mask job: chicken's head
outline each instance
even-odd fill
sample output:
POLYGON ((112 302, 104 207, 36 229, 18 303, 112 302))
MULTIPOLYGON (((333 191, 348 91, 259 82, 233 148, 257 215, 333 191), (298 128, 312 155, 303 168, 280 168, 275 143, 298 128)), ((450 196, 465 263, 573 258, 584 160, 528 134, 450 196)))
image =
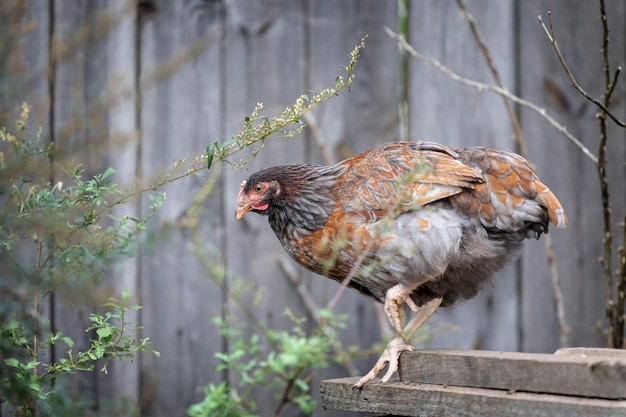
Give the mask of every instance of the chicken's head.
POLYGON ((265 181, 251 182, 244 180, 241 184, 237 199, 237 207, 235 215, 237 220, 241 219, 248 211, 254 211, 262 214, 269 206, 272 199, 280 192, 276 181, 265 181))

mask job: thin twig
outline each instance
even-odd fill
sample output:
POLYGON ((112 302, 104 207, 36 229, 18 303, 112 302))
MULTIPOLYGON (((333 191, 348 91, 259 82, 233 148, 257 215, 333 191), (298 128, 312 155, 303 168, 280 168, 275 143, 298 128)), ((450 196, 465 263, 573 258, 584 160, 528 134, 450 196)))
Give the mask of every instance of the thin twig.
POLYGON ((555 254, 553 243, 550 235, 546 234, 544 237, 546 251, 553 290, 555 302, 557 309, 557 316, 560 332, 560 347, 568 347, 568 335, 571 329, 566 323, 565 318, 565 312, 563 298, 558 271, 556 263, 555 254))
POLYGON ((320 129, 317 119, 313 113, 311 112, 303 114, 302 118, 307 127, 308 127, 321 155, 323 160, 326 165, 335 165, 334 159, 330 150, 327 144, 327 141, 320 129))
POLYGON ((289 395, 294 385, 296 380, 299 376, 306 369, 301 366, 297 368, 295 373, 287 380, 287 384, 280 399, 273 415, 273 417, 278 417, 284 407, 291 402, 289 395))
MULTIPOLYGON (((608 103, 602 103, 588 94, 580 85, 575 78, 572 72, 568 66, 562 54, 555 38, 552 24, 551 13, 548 11, 549 29, 545 24, 541 15, 537 17, 552 46, 561 64, 571 83, 576 90, 588 100, 598 107, 612 120, 621 127, 626 127, 626 123, 622 121, 616 116, 611 113, 608 108, 608 103)), ((614 89, 618 77, 621 71, 621 67, 617 68, 612 81, 610 75, 610 68, 607 64, 604 69, 605 73, 605 77, 608 81, 609 91, 614 89)), ((603 28, 603 33, 608 36, 608 30, 606 14, 602 3, 601 9, 603 28)), ((608 37, 603 37, 608 45, 608 37)), ((608 65, 608 54, 605 59, 608 65)))
POLYGON ((512 101, 537 113, 542 117, 554 128, 563 135, 578 148, 596 165, 598 164, 598 159, 581 141, 568 131, 566 127, 560 124, 551 116, 547 112, 545 108, 542 108, 511 93, 508 89, 495 86, 468 79, 457 74, 437 60, 423 55, 418 52, 408 43, 388 27, 383 28, 389 36, 397 40, 401 47, 407 50, 411 56, 436 68, 455 81, 481 91, 489 91, 500 95, 512 101))
MULTIPOLYGON (((544 240, 547 258, 554 295, 560 332, 560 346, 564 347, 568 345, 567 337, 569 333, 570 329, 565 320, 565 312, 554 248, 553 242, 550 235, 546 235, 544 240)), ((465 15, 473 35, 486 61, 488 67, 496 83, 499 88, 505 88, 503 84, 499 73, 484 39, 481 34, 474 18, 467 9, 464 0, 456 0, 461 12, 465 15)), ((514 137, 519 149, 520 154, 527 159, 529 159, 528 149, 522 133, 520 125, 516 114, 510 102, 503 97, 503 99, 514 133, 514 137)))
MULTIPOLYGON (((495 80, 496 84, 499 88, 504 88, 499 72, 495 64, 488 48, 472 14, 468 10, 464 1, 465 0, 456 0, 458 7, 466 18, 468 22, 471 31, 486 61, 488 67, 495 80)), ((523 137, 520 125, 514 109, 509 100, 503 97, 503 101, 513 129, 514 137, 515 141, 517 144, 521 155, 528 158, 528 149, 523 137)))
POLYGON ((620 266, 619 270, 617 288, 617 303, 616 308, 617 312, 616 323, 616 340, 620 341, 623 347, 624 341, 624 323, 625 319, 624 315, 626 306, 626 214, 622 226, 622 233, 623 231, 621 247, 619 249, 619 262, 620 266))

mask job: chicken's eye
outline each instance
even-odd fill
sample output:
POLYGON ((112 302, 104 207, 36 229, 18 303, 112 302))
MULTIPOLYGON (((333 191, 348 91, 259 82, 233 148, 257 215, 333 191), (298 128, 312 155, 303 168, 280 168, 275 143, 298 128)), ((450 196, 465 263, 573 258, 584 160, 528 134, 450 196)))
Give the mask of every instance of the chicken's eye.
POLYGON ((259 184, 258 184, 254 186, 254 192, 258 194, 262 193, 263 191, 263 186, 259 184))

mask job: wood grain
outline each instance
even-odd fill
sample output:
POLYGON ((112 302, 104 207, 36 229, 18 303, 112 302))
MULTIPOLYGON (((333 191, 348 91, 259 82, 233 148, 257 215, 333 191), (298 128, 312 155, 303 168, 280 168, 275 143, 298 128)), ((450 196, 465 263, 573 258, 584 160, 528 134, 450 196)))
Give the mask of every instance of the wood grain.
POLYGON ((406 352, 402 354, 400 364, 400 374, 402 382, 435 384, 497 389, 513 392, 521 391, 612 399, 626 399, 626 357, 618 357, 609 355, 599 356, 561 355, 506 352, 445 350, 421 350, 414 352, 406 352))
POLYGON ((582 398, 547 394, 536 394, 487 389, 425 384, 407 384, 400 382, 393 382, 385 384, 369 384, 360 390, 351 387, 359 378, 343 378, 323 381, 321 385, 322 407, 329 409, 421 417, 491 417, 496 416, 519 417, 535 416, 546 417, 594 417, 607 416, 615 417, 626 416, 626 401, 620 401, 582 398))

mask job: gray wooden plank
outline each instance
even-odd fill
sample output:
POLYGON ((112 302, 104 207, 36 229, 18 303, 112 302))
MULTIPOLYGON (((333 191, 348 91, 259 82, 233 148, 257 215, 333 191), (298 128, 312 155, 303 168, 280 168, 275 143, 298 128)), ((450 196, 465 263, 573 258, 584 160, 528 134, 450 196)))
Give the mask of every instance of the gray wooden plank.
POLYGON ((421 350, 414 352, 406 352, 402 354, 400 364, 400 380, 407 383, 420 383, 498 389, 514 392, 519 391, 612 399, 626 399, 626 357, 565 355, 519 353, 511 352, 444 350, 421 350))
MULTIPOLYGON (((409 130, 411 139, 440 142, 450 146, 468 146, 479 145, 500 148, 514 149, 511 125, 500 97, 463 86, 429 65, 409 57, 409 130)), ((449 309, 440 309, 429 321, 431 340, 422 347, 473 348, 500 350, 518 350, 518 331, 517 327, 519 299, 517 295, 518 275, 515 265, 510 265, 494 275, 489 285, 475 298, 449 309)), ((492 79, 484 59, 472 35, 467 22, 461 14, 455 2, 409 2, 409 41, 419 53, 438 60, 461 76, 492 84, 492 79)), ((513 1, 488 2, 466 1, 468 10, 474 17, 506 86, 513 89, 515 78, 513 39, 513 1)))
MULTIPOLYGON (((85 171, 82 177, 87 178, 102 171, 109 143, 107 134, 108 124, 106 109, 108 104, 103 98, 107 80, 107 40, 111 27, 95 24, 106 14, 106 3, 99 1, 70 1, 56 0, 51 5, 51 34, 53 41, 53 69, 50 81, 54 87, 51 99, 52 137, 55 144, 55 159, 51 175, 54 181, 67 181, 64 169, 70 160, 79 161, 85 171)), ((54 330, 72 338, 75 343, 73 352, 86 351, 94 334, 85 331, 91 324, 88 318, 89 314, 96 311, 110 293, 92 281, 64 276, 72 284, 59 286, 54 292, 52 319, 54 330)), ((64 389, 70 397, 78 395, 88 403, 99 404, 100 385, 106 382, 106 375, 96 372, 78 372, 65 378, 64 389)), ((61 345, 57 349, 56 358, 65 357, 67 348, 61 345)))
MULTIPOLYGON (((567 338, 568 346, 601 346, 605 343, 602 331, 604 319, 604 292, 598 259, 601 254, 602 230, 599 185, 595 166, 581 152, 536 114, 522 109, 521 114, 524 130, 528 139, 531 157, 540 175, 560 199, 570 219, 569 229, 556 231, 552 234, 564 301, 566 323, 571 330, 567 338)), ((520 95, 544 108, 596 154, 599 133, 595 116, 596 109, 572 88, 537 21, 540 14, 547 20, 547 12, 551 11, 556 36, 561 50, 580 84, 595 96, 601 95, 603 78, 601 70, 599 9, 597 2, 529 1, 519 3, 520 47, 520 95)), ((524 279, 521 286, 522 308, 522 350, 534 352, 551 352, 559 347, 559 331, 550 277, 545 268, 544 245, 527 245, 522 266, 524 279)), ((624 179, 623 162, 626 158, 623 138, 625 132, 617 132, 611 127, 610 155, 610 182, 613 187, 615 222, 619 222, 624 212, 624 179)), ((611 45, 624 45, 623 23, 625 14, 623 2, 607 2, 613 27, 611 33, 611 45)), ((625 61, 623 48, 611 48, 611 54, 614 64, 625 61)), ((616 103, 615 111, 623 114, 623 102, 616 103)))
MULTIPOLYGON (((150 337, 153 348, 161 353, 160 359, 146 353, 141 359, 141 402, 145 416, 184 416, 188 406, 203 399, 203 394, 196 389, 211 382, 218 383, 222 376, 214 371, 218 361, 212 355, 223 344, 218 329, 211 320, 222 313, 222 294, 209 277, 205 263, 214 264, 218 270, 223 260, 219 255, 198 259, 194 252, 197 248, 220 248, 224 234, 219 197, 221 190, 219 186, 193 212, 189 209, 203 192, 210 173, 206 171, 197 176, 185 178, 162 188, 167 194, 166 202, 149 225, 158 244, 155 249, 147 245, 141 255, 140 273, 142 337, 150 337)), ((220 89, 224 74, 220 71, 221 5, 162 1, 154 3, 155 10, 140 15, 140 87, 141 176, 144 184, 150 184, 172 170, 176 159, 201 155, 208 144, 220 136, 222 115, 220 89)), ((140 203, 144 214, 149 202, 145 195, 140 203)))
MULTIPOLYGON (((49 50, 50 32, 49 19, 50 13, 49 2, 42 4, 36 0, 28 1, 7 1, 0 3, 0 14, 4 23, 0 26, 0 126, 6 128, 10 133, 15 133, 15 122, 20 117, 22 103, 27 103, 31 108, 27 130, 25 138, 34 139, 38 129, 42 129, 41 140, 43 145, 50 142, 50 103, 49 86, 45 75, 50 55, 49 50)), ((9 255, 3 250, 0 256, 0 288, 2 309, 1 320, 5 320, 15 311, 32 311, 31 283, 25 274, 31 274, 37 259, 35 244, 28 239, 17 243, 15 250, 9 255), (20 265, 17 269, 15 261, 20 265)), ((37 313, 43 318, 50 318, 51 309, 50 296, 44 294, 45 289, 40 289, 38 293, 40 300, 37 313)), ((0 416, 10 415, 16 411, 13 404, 2 401, 0 405, 0 416)), ((49 362, 53 358, 51 349, 39 347, 39 360, 49 362)), ((49 332, 42 325, 39 329, 39 340, 45 340, 49 332)), ((6 200, 8 196, 6 192, 2 197, 2 211, 6 210, 6 200)), ((3 349, 3 359, 9 357, 12 353, 3 349)), ((3 142, 0 146, 3 151, 7 150, 3 142)), ((5 160, 7 167, 15 164, 5 160)), ((4 376, 6 366, 3 361, 2 366, 4 376)), ((22 175, 17 171, 20 167, 16 167, 15 175, 22 175)), ((49 167, 41 167, 43 173, 49 167)), ((17 354, 25 354, 24 350, 17 354)))
MULTIPOLYGON (((117 172, 111 179, 122 190, 128 190, 136 184, 136 177, 138 170, 138 155, 140 143, 137 133, 137 103, 135 94, 137 90, 136 68, 137 46, 136 37, 137 25, 136 7, 129 7, 127 3, 108 4, 104 13, 109 16, 114 16, 116 23, 106 38, 106 73, 107 95, 109 99, 106 124, 109 148, 103 162, 105 167, 113 167, 117 172)), ((138 405, 140 401, 140 360, 112 361, 108 367, 108 374, 99 386, 100 404, 118 401, 127 401, 131 404, 138 405)), ((134 254, 130 259, 122 260, 106 276, 104 284, 118 299, 124 290, 132 292, 131 305, 140 304, 141 295, 139 285, 139 260, 134 254)), ((142 212, 139 205, 140 199, 135 199, 125 204, 114 207, 112 213, 118 218, 125 216, 137 216, 142 212)), ((136 311, 127 311, 126 320, 140 326, 140 314, 136 311)), ((134 337, 140 337, 139 332, 135 332, 134 337)))
MULTIPOLYGON (((259 101, 265 105, 261 115, 269 117, 277 116, 308 88, 304 83, 304 3, 284 0, 270 2, 231 1, 226 12, 224 47, 222 58, 223 72, 228 75, 223 88, 223 137, 228 138, 242 129, 244 119, 259 101)), ((228 286, 233 289, 242 283, 250 286, 251 290, 240 296, 240 300, 260 324, 259 329, 234 300, 227 300, 226 307, 233 319, 247 326, 249 332, 261 335, 263 344, 264 329, 285 330, 293 328, 294 323, 283 314, 287 308, 299 316, 306 314, 294 287, 289 285, 278 263, 278 258, 286 255, 264 217, 251 213, 239 221, 235 220, 236 197, 242 180, 261 168, 279 164, 305 161, 305 147, 301 137, 286 140, 277 138, 267 139, 264 150, 242 170, 225 169, 223 180, 224 193, 222 202, 226 239, 223 252, 228 264, 228 286)), ((270 387, 258 386, 252 392, 251 397, 257 405, 259 415, 273 415, 278 403, 270 387)), ((298 407, 291 405, 282 410, 285 416, 299 415, 298 407)), ((226 380, 234 387, 238 387, 238 378, 235 372, 229 372, 226 380)), ((245 150, 234 156, 231 160, 248 159, 251 151, 245 150)))
POLYGON ((626 350, 619 349, 601 348, 575 347, 569 348, 560 348, 553 354, 557 355, 570 356, 576 356, 584 358, 587 357, 607 357, 621 359, 626 360, 626 350))
MULTIPOLYGON (((349 91, 345 91, 314 111, 321 138, 314 138, 310 130, 306 130, 307 160, 302 162, 329 164, 319 153, 317 140, 322 139, 334 162, 389 141, 397 140, 398 120, 397 116, 398 94, 397 84, 399 75, 396 45, 382 31, 383 26, 395 26, 397 21, 397 3, 355 0, 338 2, 331 0, 309 2, 308 24, 308 76, 310 89, 316 91, 326 88, 340 72, 338 67, 347 63, 347 53, 353 49, 364 35, 368 35, 355 70, 356 78, 349 91)), ((381 333, 374 302, 351 290, 345 290, 333 311, 337 314, 344 314, 347 318, 346 328, 337 330, 338 339, 346 346, 356 346, 363 352, 370 351, 351 360, 358 374, 365 374, 373 365, 381 351, 371 350, 371 346, 381 340, 381 333)), ((339 284, 317 275, 308 273, 299 268, 313 297, 321 307, 327 305, 339 289, 339 284)), ((324 379, 351 375, 348 368, 334 364, 316 374, 310 385, 319 404, 319 382, 324 379)), ((325 411, 318 407, 312 416, 349 416, 347 412, 325 411)))
POLYGON ((433 417, 520 416, 571 417, 598 416, 626 416, 626 401, 591 399, 547 394, 515 393, 498 390, 423 384, 407 384, 399 382, 392 382, 385 384, 369 384, 361 389, 353 389, 352 385, 357 382, 359 378, 343 378, 332 380, 322 381, 321 387, 322 395, 322 406, 327 409, 334 409, 374 413, 382 413, 405 416, 433 417))

